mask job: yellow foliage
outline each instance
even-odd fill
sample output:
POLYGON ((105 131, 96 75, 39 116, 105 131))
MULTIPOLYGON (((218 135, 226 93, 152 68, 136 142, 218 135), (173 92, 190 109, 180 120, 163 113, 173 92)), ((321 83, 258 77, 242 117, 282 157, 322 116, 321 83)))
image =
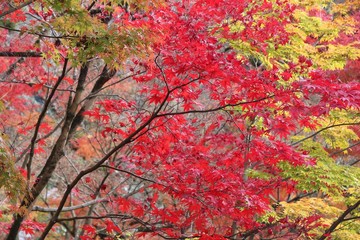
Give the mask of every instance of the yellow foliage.
POLYGON ((299 5, 303 7, 307 10, 316 9, 321 9, 326 7, 334 1, 332 0, 290 0, 290 2, 296 5, 299 5))
MULTIPOLYGON (((346 207, 342 208, 339 207, 333 202, 328 199, 314 198, 304 198, 294 203, 280 202, 282 210, 281 215, 288 216, 291 220, 295 220, 297 218, 303 218, 311 216, 315 214, 321 216, 320 222, 329 226, 343 213, 346 207)), ((334 239, 344 240, 355 239, 360 239, 360 221, 354 222, 343 222, 332 235, 334 239)), ((318 236, 317 237, 321 236, 326 228, 321 227, 311 231, 318 236)))
MULTIPOLYGON (((332 128, 327 129, 327 130, 320 133, 321 136, 324 140, 327 145, 327 148, 338 149, 342 149, 346 148, 350 146, 350 141, 354 141, 359 140, 359 137, 349 126, 345 125, 343 126, 339 126, 332 128)), ((334 110, 330 112, 329 117, 318 121, 320 125, 319 130, 328 126, 340 124, 345 123, 353 123, 360 122, 360 115, 354 111, 348 110, 347 111, 341 110, 334 110)), ((344 153, 348 153, 345 150, 344 153)))
POLYGON ((290 217, 294 219, 298 217, 308 217, 315 214, 321 215, 324 218, 334 218, 341 214, 343 210, 336 207, 332 206, 327 202, 323 199, 317 198, 304 198, 296 202, 290 203, 282 202, 280 203, 283 208, 283 211, 285 215, 290 217))

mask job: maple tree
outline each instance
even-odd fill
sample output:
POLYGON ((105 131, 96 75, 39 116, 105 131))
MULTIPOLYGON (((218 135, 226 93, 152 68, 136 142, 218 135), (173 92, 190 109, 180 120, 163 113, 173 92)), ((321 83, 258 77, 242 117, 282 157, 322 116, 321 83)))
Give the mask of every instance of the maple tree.
POLYGON ((294 238, 329 237, 339 225, 348 222, 336 236, 358 237, 360 179, 356 159, 356 147, 359 136, 360 83, 350 72, 357 68, 360 55, 357 30, 359 15, 358 2, 274 0, 218 1, 207 0, 173 1, 78 1, 74 0, 54 1, 18 1, 0 1, 0 58, 1 120, 3 135, 0 147, 1 185, 6 186, 0 225, 9 240, 21 233, 42 239, 67 237, 76 239, 113 238, 215 239, 294 238))

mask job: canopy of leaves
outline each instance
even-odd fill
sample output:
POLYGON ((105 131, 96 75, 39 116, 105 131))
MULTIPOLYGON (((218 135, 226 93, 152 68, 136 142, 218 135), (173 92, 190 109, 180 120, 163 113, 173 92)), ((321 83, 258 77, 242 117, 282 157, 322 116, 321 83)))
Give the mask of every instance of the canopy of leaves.
POLYGON ((353 1, 307 0, 259 0, 121 1, 53 0, 19 1, 0 1, 0 59, 0 82, 1 102, 4 106, 0 114, 2 131, 8 139, 1 142, 0 175, 4 188, 15 201, 7 203, 1 223, 8 239, 15 239, 19 231, 41 239, 49 238, 86 239, 102 238, 227 239, 265 239, 325 238, 331 235, 345 239, 358 237, 360 174, 358 166, 360 83, 355 76, 343 77, 357 69, 360 55, 358 39, 359 11, 353 1), (18 167, 24 174, 23 178, 18 171, 18 167))

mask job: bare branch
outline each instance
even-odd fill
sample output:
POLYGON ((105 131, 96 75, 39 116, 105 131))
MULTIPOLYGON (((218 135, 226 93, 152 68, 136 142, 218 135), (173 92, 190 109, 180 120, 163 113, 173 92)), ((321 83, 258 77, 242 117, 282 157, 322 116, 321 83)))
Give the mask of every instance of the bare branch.
POLYGON ((30 51, 26 52, 0 52, 0 57, 42 57, 42 52, 37 52, 30 51))
POLYGON ((66 70, 68 61, 68 59, 65 59, 62 72, 49 95, 44 105, 43 109, 38 118, 38 120, 35 126, 34 134, 31 140, 29 159, 27 166, 27 178, 29 181, 31 174, 31 167, 32 161, 34 154, 34 150, 38 134, 42 120, 45 116, 49 105, 55 93, 57 88, 60 84, 61 82, 64 78, 66 74, 66 70))
POLYGON ((350 221, 360 219, 360 216, 354 216, 356 217, 352 217, 344 219, 343 221, 350 221))
POLYGON ((85 103, 77 113, 72 122, 71 125, 69 132, 69 139, 73 135, 77 127, 80 125, 84 118, 84 112, 91 108, 95 100, 96 96, 97 93, 101 91, 101 89, 104 85, 106 83, 116 74, 116 70, 110 69, 109 69, 107 65, 105 65, 100 76, 97 80, 91 91, 91 93, 86 97, 86 101, 85 103))
POLYGON ((274 95, 270 95, 272 96, 269 96, 254 100, 250 101, 241 102, 234 104, 228 104, 221 106, 209 109, 201 110, 194 110, 179 112, 172 112, 161 114, 160 114, 156 117, 171 116, 176 115, 180 115, 194 113, 206 113, 213 112, 221 110, 223 110, 228 107, 232 107, 239 106, 241 105, 254 103, 263 101, 264 100, 274 97, 274 95))
MULTIPOLYGON (((104 198, 99 198, 101 199, 96 199, 79 205, 67 207, 64 207, 62 210, 62 212, 77 210, 78 209, 87 207, 95 204, 105 202, 106 202, 110 201, 104 198)), ((45 212, 56 212, 57 208, 47 208, 39 206, 34 206, 32 210, 34 211, 45 212)))
POLYGON ((313 192, 303 193, 305 194, 300 194, 293 198, 287 201, 287 203, 295 202, 301 199, 312 195, 318 192, 316 191, 311 191, 313 192))
POLYGON ((344 123, 331 125, 321 129, 307 137, 304 138, 291 144, 290 146, 293 146, 297 145, 302 142, 317 135, 322 132, 328 129, 340 126, 346 126, 359 125, 360 123, 360 122, 356 122, 354 123, 344 123))
POLYGON ((95 94, 107 88, 111 87, 128 79, 135 76, 145 73, 147 71, 141 71, 143 72, 128 75, 128 76, 123 77, 123 78, 118 80, 118 81, 112 83, 101 88, 96 92, 89 94, 88 98, 91 98, 93 93, 94 94, 95 94))
POLYGON ((164 82, 166 86, 168 92, 170 91, 167 81, 166 76, 163 70, 160 65, 157 61, 158 57, 159 59, 160 53, 159 51, 159 54, 156 56, 154 61, 157 67, 160 71, 164 82))
POLYGON ((127 215, 119 214, 107 214, 109 215, 97 216, 81 216, 69 218, 61 218, 57 219, 57 222, 68 221, 78 220, 83 219, 97 219, 114 218, 132 219, 133 218, 127 215))
POLYGON ((138 178, 145 181, 151 182, 156 184, 163 185, 153 180, 142 177, 135 174, 131 172, 121 169, 107 165, 101 165, 101 167, 103 167, 115 170, 116 171, 122 172, 130 175, 136 178, 138 178))
POLYGON ((352 166, 358 163, 359 161, 360 163, 360 159, 358 159, 354 161, 349 164, 349 166, 352 166))

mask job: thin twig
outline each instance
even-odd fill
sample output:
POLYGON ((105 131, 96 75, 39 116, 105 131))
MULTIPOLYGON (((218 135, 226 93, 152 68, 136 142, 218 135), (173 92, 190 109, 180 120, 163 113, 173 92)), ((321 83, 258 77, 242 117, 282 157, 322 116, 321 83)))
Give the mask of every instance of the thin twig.
MULTIPOLYGON (((110 201, 104 198, 99 198, 101 199, 95 199, 91 201, 78 205, 66 207, 65 206, 62 210, 63 212, 76 210, 82 208, 83 208, 99 203, 103 202, 107 202, 110 201)), ((39 206, 34 206, 32 210, 34 211, 45 212, 56 212, 57 208, 47 208, 39 206)))
POLYGON ((101 165, 101 167, 112 169, 116 171, 122 172, 128 174, 132 176, 143 180, 146 181, 150 182, 164 186, 164 185, 157 182, 153 180, 142 177, 131 172, 126 170, 121 169, 107 165, 101 165))
POLYGON ((350 146, 343 149, 337 151, 330 154, 330 156, 333 156, 343 152, 351 148, 360 144, 360 141, 357 142, 351 145, 350 146))
POLYGON ((71 35, 55 36, 47 35, 40 33, 28 31, 21 30, 13 28, 0 25, 0 28, 6 29, 7 30, 21 33, 25 33, 30 35, 34 35, 45 38, 60 39, 73 39, 77 38, 80 39, 80 36, 71 35))
POLYGON ((356 122, 354 123, 344 123, 331 125, 321 129, 307 137, 306 137, 291 144, 290 146, 293 146, 297 145, 302 142, 317 135, 322 132, 331 128, 340 126, 344 126, 359 125, 360 123, 360 122, 356 122))
MULTIPOLYGON (((29 51, 25 52, 0 52, 0 57, 42 57, 42 52, 38 52, 29 51)), ((0 27, 1 29, 1 25, 0 27)))
MULTIPOLYGON (((53 130, 41 138, 37 139, 35 143, 39 143, 38 142, 45 139, 49 137, 55 132, 56 132, 56 129, 57 131, 63 122, 64 120, 63 118, 53 129, 53 130)), ((22 152, 18 158, 17 157, 16 162, 20 161, 25 155, 29 150, 31 146, 31 142, 30 145, 24 150, 22 152)))
POLYGON ((34 134, 31 140, 30 150, 28 163, 27 166, 27 174, 28 180, 30 179, 31 175, 31 167, 32 161, 34 154, 34 149, 36 142, 41 123, 43 118, 45 117, 48 107, 49 106, 53 96, 54 96, 57 88, 60 84, 61 82, 64 78, 66 74, 66 70, 68 61, 66 58, 64 64, 63 68, 62 73, 55 84, 46 101, 44 105, 43 109, 38 118, 38 120, 35 126, 34 134))
POLYGON ((176 115, 180 115, 194 113, 206 113, 218 111, 226 109, 225 108, 238 106, 246 104, 256 103, 274 97, 274 95, 270 95, 272 96, 269 96, 254 100, 250 101, 241 102, 234 104, 228 104, 214 108, 202 110, 194 110, 179 112, 175 112, 171 113, 171 112, 168 113, 158 114, 157 117, 170 116, 176 115))

